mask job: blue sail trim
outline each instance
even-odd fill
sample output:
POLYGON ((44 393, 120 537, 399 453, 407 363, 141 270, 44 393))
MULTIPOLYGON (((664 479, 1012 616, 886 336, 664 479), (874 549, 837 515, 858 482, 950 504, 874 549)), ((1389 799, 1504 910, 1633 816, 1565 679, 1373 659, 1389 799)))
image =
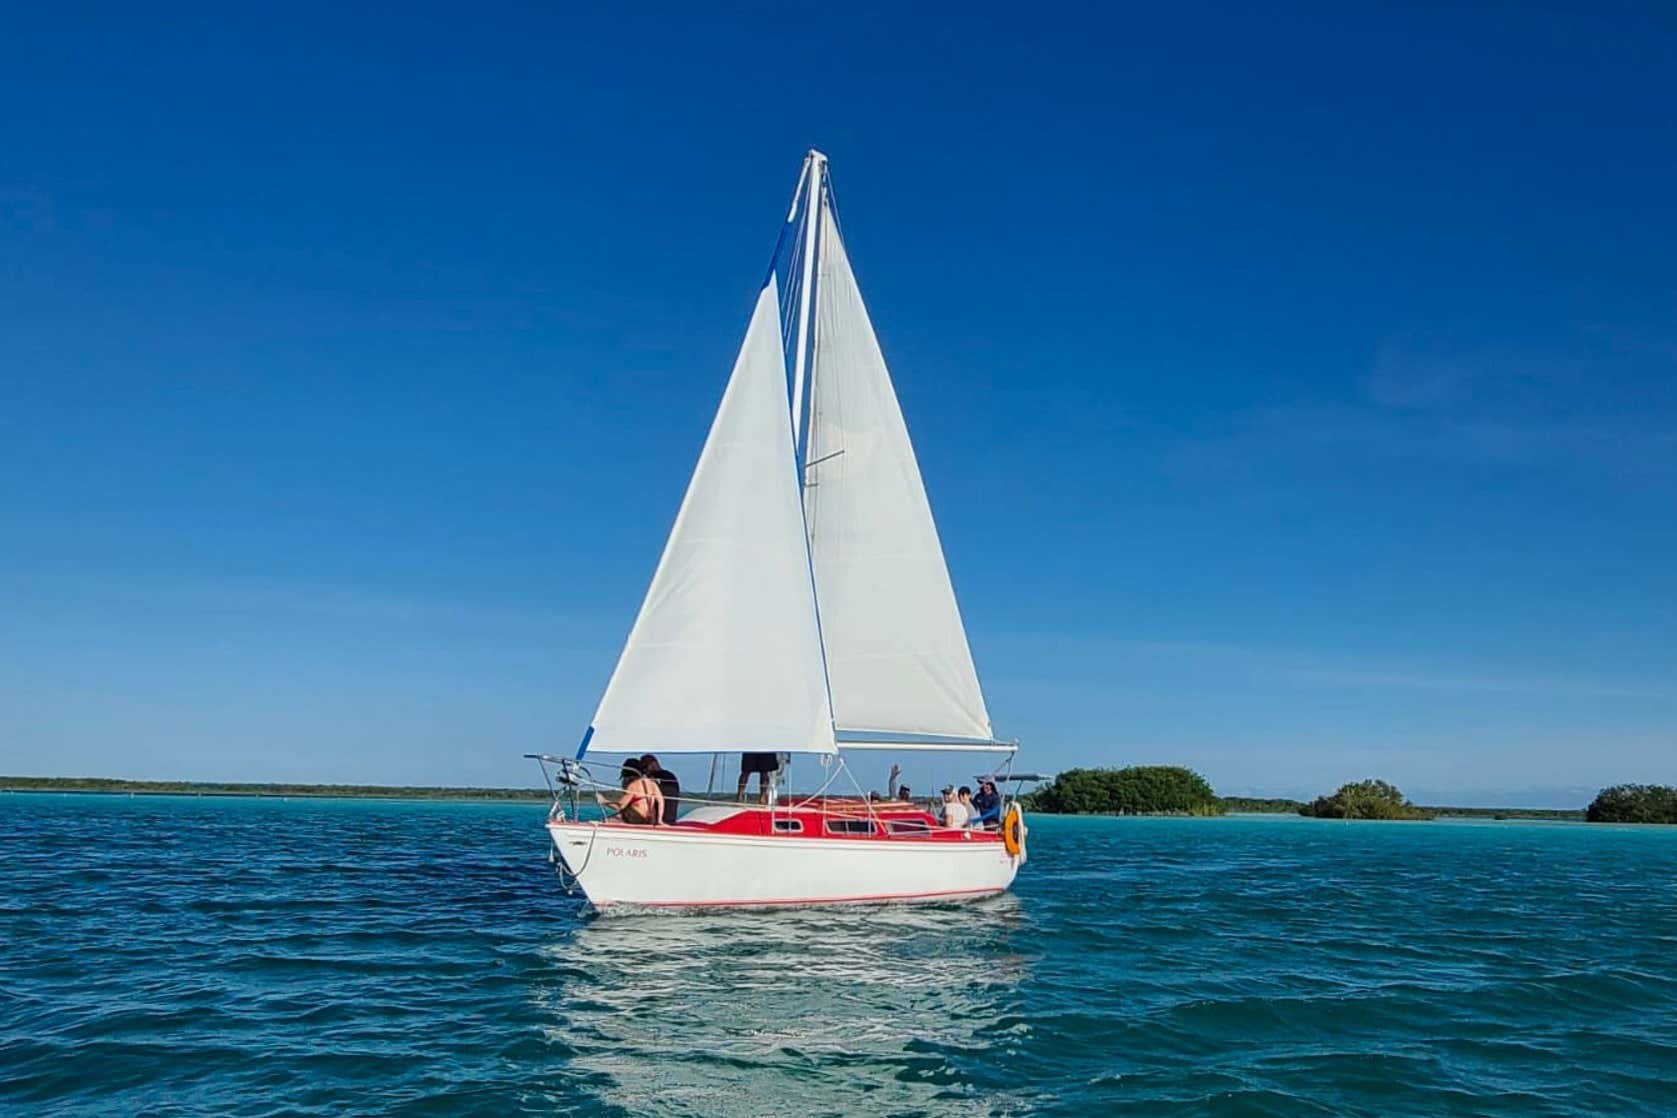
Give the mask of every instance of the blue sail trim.
POLYGON ((576 759, 581 760, 585 755, 595 731, 593 726, 589 725, 582 738, 576 754, 576 759))

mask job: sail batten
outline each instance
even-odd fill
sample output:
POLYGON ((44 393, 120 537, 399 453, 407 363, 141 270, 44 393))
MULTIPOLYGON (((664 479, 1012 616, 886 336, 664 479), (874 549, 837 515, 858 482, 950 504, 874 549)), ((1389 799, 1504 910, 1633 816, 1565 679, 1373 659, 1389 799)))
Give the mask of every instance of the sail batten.
POLYGON ((835 752, 834 740, 793 449, 776 284, 771 276, 757 301, 740 353, 647 594, 581 749, 601 752, 835 752))
POLYGON ((889 373, 828 202, 822 198, 809 421, 805 445, 804 502, 833 713, 838 726, 866 726, 883 733, 991 741, 992 730, 921 475, 889 373))

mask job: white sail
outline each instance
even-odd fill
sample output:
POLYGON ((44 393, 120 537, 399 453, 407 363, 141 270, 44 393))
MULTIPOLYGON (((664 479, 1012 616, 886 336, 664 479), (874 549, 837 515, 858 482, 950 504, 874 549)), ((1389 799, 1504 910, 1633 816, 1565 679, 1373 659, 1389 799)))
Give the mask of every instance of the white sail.
POLYGON ((758 299, 740 354, 644 602, 585 739, 582 751, 643 752, 781 751, 831 753, 835 748, 799 495, 775 282, 771 279, 758 299))
POLYGON ((805 505, 833 712, 839 730, 878 735, 906 734, 990 740, 992 729, 917 462, 885 362, 831 211, 822 205, 811 406, 806 451, 805 505))

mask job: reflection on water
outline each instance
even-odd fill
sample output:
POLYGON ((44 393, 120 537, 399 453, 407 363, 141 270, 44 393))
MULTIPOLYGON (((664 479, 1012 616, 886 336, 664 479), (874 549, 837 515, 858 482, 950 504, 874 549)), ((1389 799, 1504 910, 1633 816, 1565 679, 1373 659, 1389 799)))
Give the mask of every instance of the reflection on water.
POLYGON ((980 1095, 974 1076, 950 1072, 953 1063, 993 1064, 1007 1059, 1028 1033, 1019 990, 1034 960, 1028 916, 1013 895, 965 905, 670 915, 589 919, 560 936, 546 949, 563 979, 537 986, 534 997, 573 1054, 572 1065, 599 1100, 628 1110, 707 1114, 739 1112, 744 1099, 772 1109, 777 1092, 796 1092, 782 1102, 809 1113, 886 1112, 918 1112, 964 1100, 979 1113, 1009 1113, 1023 1108, 990 1090, 980 1095))

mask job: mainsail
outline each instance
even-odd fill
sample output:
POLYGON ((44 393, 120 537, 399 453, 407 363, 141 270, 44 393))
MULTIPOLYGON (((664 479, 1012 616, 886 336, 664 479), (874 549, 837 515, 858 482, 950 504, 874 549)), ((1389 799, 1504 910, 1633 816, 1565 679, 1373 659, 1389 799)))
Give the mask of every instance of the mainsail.
POLYGON ((644 602, 582 746, 615 752, 790 751, 832 753, 835 749, 797 480, 775 281, 772 276, 758 298, 739 356, 644 602))
POLYGON ((924 486, 891 379, 832 213, 823 194, 815 298, 815 327, 804 500, 832 705, 840 735, 892 738, 899 735, 990 741, 992 729, 924 486))

